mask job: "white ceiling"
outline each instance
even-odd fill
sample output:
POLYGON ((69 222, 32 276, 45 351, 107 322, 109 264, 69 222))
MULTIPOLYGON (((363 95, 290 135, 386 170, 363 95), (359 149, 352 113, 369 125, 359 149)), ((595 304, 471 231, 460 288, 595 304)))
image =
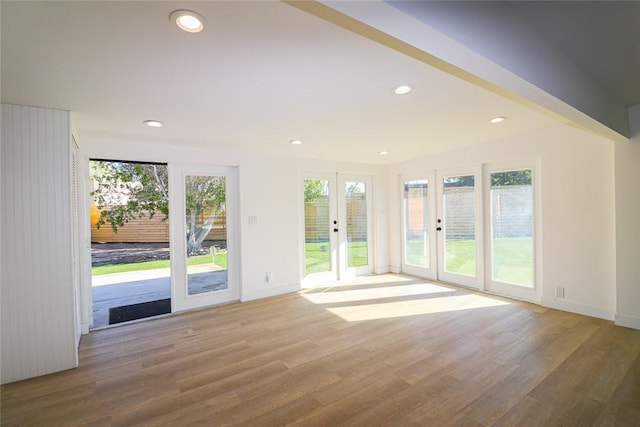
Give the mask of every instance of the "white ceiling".
POLYGON ((555 124, 552 119, 302 11, 280 2, 99 2, 2 2, 2 102, 72 110, 80 141, 107 144, 114 141, 136 141, 257 153, 378 164, 390 164, 432 153, 512 136, 555 124), (191 9, 205 16, 209 22, 203 34, 185 34, 169 22, 168 15, 176 9, 191 9), (413 84, 416 90, 404 97, 392 94, 392 86, 406 82, 413 84), (154 118, 166 123, 162 129, 147 129, 141 122, 154 118), (498 114, 510 117, 501 125, 492 125, 487 121, 498 114), (306 143, 293 147, 288 140, 301 137, 306 143), (385 157, 377 153, 383 149, 391 152, 385 157))

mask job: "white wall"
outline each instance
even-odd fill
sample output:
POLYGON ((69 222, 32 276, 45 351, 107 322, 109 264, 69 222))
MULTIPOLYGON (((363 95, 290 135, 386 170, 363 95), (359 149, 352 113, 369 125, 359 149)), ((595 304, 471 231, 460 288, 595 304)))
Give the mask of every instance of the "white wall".
POLYGON ((84 143, 80 140, 81 149, 85 157, 93 158, 198 164, 206 164, 238 167, 240 216, 241 272, 241 297, 243 301, 275 295, 300 289, 299 246, 299 211, 302 201, 299 192, 299 171, 304 170, 365 174, 374 176, 374 210, 376 231, 380 237, 376 240, 376 272, 388 272, 387 258, 386 199, 386 171, 385 167, 346 163, 308 160, 201 149, 185 149, 178 146, 138 143, 84 143), (249 215, 258 216, 257 224, 248 224, 249 215), (272 280, 266 283, 265 272, 272 272, 272 280))
POLYGON ((71 368, 77 366, 76 336, 74 313, 74 288, 72 283, 70 172, 70 116, 66 111, 8 105, 2 104, 2 233, 1 312, 2 350, 1 382, 5 383, 71 368))
POLYGON ((616 323, 620 325, 640 329, 640 105, 636 105, 629 108, 629 117, 631 132, 631 139, 627 142, 617 142, 615 146, 616 212, 617 258, 617 304, 616 323))
POLYGON ((390 219, 390 262, 392 271, 397 271, 401 263, 399 174, 431 170, 439 168, 516 160, 539 159, 541 180, 541 190, 542 240, 542 304, 548 306, 612 320, 615 312, 615 231, 613 143, 576 129, 564 126, 557 126, 506 140, 498 141, 467 149, 434 155, 394 166, 389 173, 391 210, 390 219), (555 286, 565 286, 565 299, 555 299, 555 286))

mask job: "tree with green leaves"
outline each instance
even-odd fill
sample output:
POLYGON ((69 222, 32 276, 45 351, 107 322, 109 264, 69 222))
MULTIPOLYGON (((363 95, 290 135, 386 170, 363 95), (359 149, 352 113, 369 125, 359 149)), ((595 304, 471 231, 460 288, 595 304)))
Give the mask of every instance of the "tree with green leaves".
MULTIPOLYGON (((532 170, 528 169, 522 169, 524 170, 519 170, 491 173, 491 187, 501 186, 524 185, 531 185, 532 181, 532 170)), ((444 180, 444 187, 473 187, 475 184, 475 178, 472 174, 465 176, 458 176, 446 177, 444 180)))
POLYGON ((91 161, 91 174, 94 181, 94 190, 91 194, 100 213, 100 217, 96 224, 97 228, 109 224, 115 234, 131 220, 146 217, 152 218, 159 212, 168 217, 168 175, 166 165, 103 161, 91 161))
POLYGON ((304 202, 311 202, 317 200, 320 196, 324 195, 325 181, 321 180, 304 180, 304 202))
POLYGON ((216 218, 224 212, 226 207, 225 178, 218 176, 186 176, 185 183, 186 221, 187 251, 188 255, 199 255, 207 252, 202 247, 202 243, 213 226, 216 218))
MULTIPOLYGON (((109 224, 115 234, 131 220, 147 217, 152 218, 158 213, 164 214, 166 219, 169 214, 168 171, 166 165, 108 161, 91 161, 91 170, 95 185, 94 190, 91 194, 101 215, 96 224, 97 228, 109 224)), ((212 227, 216 217, 225 211, 225 181, 223 177, 210 176, 188 176, 185 183, 186 221, 187 253, 191 255, 203 253, 202 244, 212 227)))
POLYGON ((524 185, 532 185, 532 170, 528 169, 523 170, 517 170, 513 171, 501 172, 491 174, 491 186, 494 187, 501 186, 524 185))

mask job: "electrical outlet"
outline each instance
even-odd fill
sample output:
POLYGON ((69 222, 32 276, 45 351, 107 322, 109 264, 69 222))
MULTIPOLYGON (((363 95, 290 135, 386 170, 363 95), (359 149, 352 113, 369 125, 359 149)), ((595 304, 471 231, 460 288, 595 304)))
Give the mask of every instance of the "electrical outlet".
POLYGON ((556 289, 556 298, 564 298, 565 296, 565 288, 560 286, 557 286, 556 289))
POLYGON ((265 281, 267 282, 271 282, 272 278, 272 273, 270 272, 266 272, 265 277, 265 281))

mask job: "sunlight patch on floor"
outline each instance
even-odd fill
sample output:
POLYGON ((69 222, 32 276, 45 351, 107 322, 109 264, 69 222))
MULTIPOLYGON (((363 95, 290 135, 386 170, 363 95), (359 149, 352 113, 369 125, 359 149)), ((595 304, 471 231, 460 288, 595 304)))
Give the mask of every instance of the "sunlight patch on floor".
POLYGON ((365 284, 374 284, 396 282, 401 282, 416 281, 416 278, 392 273, 386 274, 376 274, 361 276, 359 276, 342 281, 328 281, 324 278, 320 278, 314 275, 310 275, 304 278, 301 283, 301 287, 304 289, 312 290, 329 286, 334 287, 341 287, 365 284))
POLYGON ((406 301, 391 302, 374 304, 356 305, 342 307, 326 308, 329 311, 349 322, 403 317, 447 312, 474 309, 494 307, 509 305, 510 303, 505 301, 476 294, 464 294, 462 295, 422 299, 414 299, 406 301))
POLYGON ((505 306, 512 304, 508 300, 475 292, 443 284, 439 284, 409 276, 390 274, 363 276, 336 284, 325 284, 324 288, 315 287, 300 291, 300 296, 349 322, 394 318, 505 306))
POLYGON ((352 290, 345 289, 336 291, 337 288, 329 288, 326 292, 322 292, 303 294, 303 297, 316 304, 323 304, 345 302, 369 300, 387 298, 423 295, 439 293, 450 293, 455 292, 455 289, 428 283, 423 283, 419 284, 395 285, 393 286, 375 287, 352 290))

